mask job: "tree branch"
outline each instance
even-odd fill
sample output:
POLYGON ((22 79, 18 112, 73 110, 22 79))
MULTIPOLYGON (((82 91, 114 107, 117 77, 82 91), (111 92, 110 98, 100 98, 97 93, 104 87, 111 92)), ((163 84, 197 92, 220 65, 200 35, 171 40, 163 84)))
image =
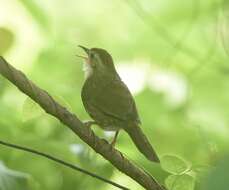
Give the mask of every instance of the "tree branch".
POLYGON ((5 146, 20 150, 27 152, 44 157, 48 159, 61 164, 72 169, 80 172, 95 178, 119 188, 120 189, 125 190, 129 190, 129 189, 116 183, 106 179, 93 173, 83 169, 70 163, 64 161, 51 155, 45 153, 29 148, 10 143, 0 140, 0 144, 5 146))
POLYGON ((4 58, 0 56, 0 73, 11 82, 20 90, 27 95, 42 107, 46 112, 55 117, 68 127, 95 151, 101 155, 107 160, 115 167, 122 172, 130 177, 138 183, 148 190, 163 190, 164 188, 150 175, 124 157, 121 152, 112 147, 107 141, 96 136, 93 131, 89 128, 84 126, 84 124, 78 119, 76 115, 70 112, 64 107, 54 100, 48 93, 37 86, 25 76, 25 74, 15 68, 6 62, 4 58))

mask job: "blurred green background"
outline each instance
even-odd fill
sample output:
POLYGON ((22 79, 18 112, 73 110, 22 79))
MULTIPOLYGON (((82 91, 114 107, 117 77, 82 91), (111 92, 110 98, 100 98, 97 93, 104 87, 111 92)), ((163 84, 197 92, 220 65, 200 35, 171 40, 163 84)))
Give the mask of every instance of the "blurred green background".
MULTIPOLYGON (((191 0, 187 1, 179 0, 115 0, 111 1, 103 0, 0 0, 0 53, 13 65, 24 72, 38 85, 46 90, 60 102, 66 106, 83 120, 90 119, 83 107, 80 96, 80 92, 84 81, 83 64, 82 60, 74 55, 84 53, 76 46, 80 44, 89 47, 102 47, 112 54, 118 71, 134 95, 142 122, 142 128, 159 154, 162 160, 162 167, 146 160, 137 150, 126 133, 122 132, 119 137, 116 147, 121 151, 131 160, 152 174, 162 184, 166 184, 169 190, 207 190, 212 189, 226 190, 229 186, 225 184, 229 177, 229 165, 227 157, 229 141, 229 37, 229 3, 225 0, 191 0)), ((134 190, 144 189, 135 182, 115 169, 105 160, 95 153, 66 127, 44 112, 14 86, 0 76, 0 139, 37 149, 51 154, 89 170, 134 190)), ((43 158, 0 146, 0 190, 92 190, 96 189, 111 190, 116 188, 97 180, 66 168, 43 158)), ((106 133, 94 126, 94 131, 101 137, 111 140, 113 133, 106 133)))

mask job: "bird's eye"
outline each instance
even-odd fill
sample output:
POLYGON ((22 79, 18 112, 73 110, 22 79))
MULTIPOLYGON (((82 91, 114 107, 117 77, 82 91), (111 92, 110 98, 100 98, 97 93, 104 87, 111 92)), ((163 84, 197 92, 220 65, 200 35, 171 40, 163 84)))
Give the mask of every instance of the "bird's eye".
POLYGON ((92 52, 90 56, 92 60, 93 59, 95 58, 95 54, 93 53, 92 52))

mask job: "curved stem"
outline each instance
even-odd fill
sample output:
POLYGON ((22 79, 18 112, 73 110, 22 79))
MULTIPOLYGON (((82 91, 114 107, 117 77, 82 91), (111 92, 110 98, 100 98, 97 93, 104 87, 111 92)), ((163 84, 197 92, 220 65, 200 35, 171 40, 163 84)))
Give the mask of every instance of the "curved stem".
POLYGON ((61 164, 72 169, 80 172, 95 178, 119 188, 120 189, 125 190, 129 190, 129 189, 116 183, 104 178, 93 173, 83 169, 79 167, 67 162, 53 156, 36 150, 26 147, 14 144, 0 140, 0 144, 5 146, 20 150, 34 154, 47 158, 49 158, 48 159, 61 164))

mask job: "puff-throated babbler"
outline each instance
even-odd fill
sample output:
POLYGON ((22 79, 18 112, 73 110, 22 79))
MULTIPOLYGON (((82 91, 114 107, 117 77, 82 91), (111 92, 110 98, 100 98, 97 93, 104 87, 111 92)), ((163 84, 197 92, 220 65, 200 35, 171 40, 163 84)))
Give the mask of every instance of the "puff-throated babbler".
POLYGON ((140 127, 141 122, 140 121, 135 102, 132 95, 127 87, 121 79, 116 70, 111 56, 106 50, 98 48, 93 48, 89 49, 85 47, 79 46, 87 53, 87 57, 80 56, 85 59, 85 63, 84 68, 86 79, 82 89, 81 95, 84 106, 89 115, 93 118, 94 122, 104 130, 112 131, 116 131, 116 133, 112 145, 114 145, 116 141, 117 136, 120 129, 122 129, 127 132, 140 152, 144 154, 150 161, 159 162, 159 158, 146 137, 140 127))

